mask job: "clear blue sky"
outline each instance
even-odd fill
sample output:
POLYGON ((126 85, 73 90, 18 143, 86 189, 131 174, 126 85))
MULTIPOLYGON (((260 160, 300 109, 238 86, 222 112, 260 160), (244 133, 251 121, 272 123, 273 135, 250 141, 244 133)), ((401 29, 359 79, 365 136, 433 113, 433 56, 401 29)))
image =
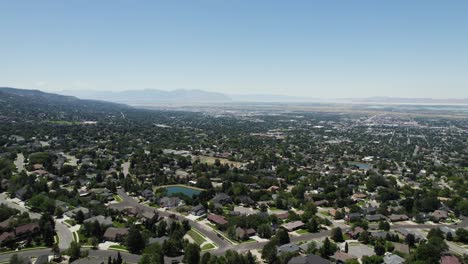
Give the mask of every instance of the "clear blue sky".
POLYGON ((343 97, 384 96, 452 98, 468 97, 468 1, 399 0, 365 1, 355 0, 285 1, 265 0, 169 0, 165 1, 47 0, 0 0, 0 86, 8 86, 49 90, 124 90, 150 88, 167 90, 176 89, 200 89, 234 94, 253 93, 285 94, 313 97, 343 97))

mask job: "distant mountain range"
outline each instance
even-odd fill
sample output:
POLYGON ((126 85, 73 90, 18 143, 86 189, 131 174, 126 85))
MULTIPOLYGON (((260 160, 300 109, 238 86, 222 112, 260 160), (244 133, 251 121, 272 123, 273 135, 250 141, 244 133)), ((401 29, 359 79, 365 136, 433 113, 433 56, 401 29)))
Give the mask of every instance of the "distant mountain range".
POLYGON ((148 106, 162 104, 188 104, 211 103, 244 102, 267 102, 290 103, 310 103, 314 102, 329 103, 374 104, 447 104, 468 105, 468 99, 443 99, 421 98, 380 97, 358 98, 314 98, 265 94, 236 95, 232 94, 230 95, 222 93, 199 90, 188 90, 182 89, 170 91, 151 89, 143 89, 141 90, 131 90, 118 92, 104 91, 63 91, 58 93, 74 96, 85 99, 102 100, 138 106, 148 106))
POLYGON ((182 89, 170 91, 152 89, 130 90, 117 92, 107 91, 82 91, 62 90, 59 94, 46 93, 36 90, 27 90, 11 88, 0 88, 0 91, 6 92, 7 91, 13 92, 18 95, 34 95, 35 98, 43 98, 47 97, 49 101, 59 97, 61 102, 65 100, 72 101, 79 99, 85 99, 106 101, 136 106, 154 106, 168 104, 172 104, 189 105, 193 104, 240 103, 244 102, 251 103, 257 102, 261 103, 265 102, 282 103, 335 103, 358 104, 391 104, 436 105, 468 105, 468 99, 443 99, 421 98, 380 97, 356 98, 325 98, 327 99, 278 95, 262 94, 240 95, 230 95, 222 93, 199 90, 188 90, 182 89))

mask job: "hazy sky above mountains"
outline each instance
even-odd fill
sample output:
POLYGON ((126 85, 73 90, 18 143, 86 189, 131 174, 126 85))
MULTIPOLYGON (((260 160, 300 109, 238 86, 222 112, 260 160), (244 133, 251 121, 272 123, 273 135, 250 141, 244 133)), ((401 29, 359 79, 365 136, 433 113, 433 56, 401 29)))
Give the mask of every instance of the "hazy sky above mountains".
POLYGON ((361 1, 311 1, 240 0, 146 1, 115 0, 59 1, 16 1, 0 1, 0 86, 42 89, 48 91, 85 89, 90 90, 125 90, 150 88, 166 90, 179 89, 200 89, 235 94, 266 93, 313 97, 349 97, 382 96, 451 98, 468 98, 468 0, 442 1, 423 0, 361 1))

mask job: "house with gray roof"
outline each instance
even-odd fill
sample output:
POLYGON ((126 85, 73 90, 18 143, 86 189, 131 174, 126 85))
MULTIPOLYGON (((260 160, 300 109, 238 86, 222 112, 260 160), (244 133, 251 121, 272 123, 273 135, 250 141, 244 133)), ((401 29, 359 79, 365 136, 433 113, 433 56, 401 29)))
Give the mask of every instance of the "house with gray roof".
POLYGON ((300 248, 298 245, 291 243, 283 245, 282 245, 277 248, 277 254, 280 255, 283 253, 295 253, 300 252, 301 249, 300 248))

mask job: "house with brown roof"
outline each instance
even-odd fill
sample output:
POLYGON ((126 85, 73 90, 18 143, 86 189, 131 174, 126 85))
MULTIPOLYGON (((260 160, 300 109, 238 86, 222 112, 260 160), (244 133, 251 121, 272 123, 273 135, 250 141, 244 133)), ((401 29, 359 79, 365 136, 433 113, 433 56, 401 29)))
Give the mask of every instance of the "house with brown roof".
POLYGON ((456 257, 452 255, 446 255, 442 256, 440 260, 440 264, 461 264, 462 262, 456 257))
POLYGON ((305 224, 301 221, 295 221, 287 223, 286 223, 280 226, 285 229, 289 232, 291 232, 300 228, 304 227, 305 224))
POLYGON ((40 231, 40 228, 38 224, 36 223, 29 223, 15 228, 14 232, 17 237, 19 237, 25 235, 34 234, 40 231))
POLYGON ((357 259, 357 257, 353 255, 340 251, 336 251, 334 255, 330 257, 330 259, 335 260, 336 264, 337 263, 343 264, 347 262, 346 261, 354 259, 357 259))
POLYGON ((14 233, 12 232, 5 232, 0 235, 0 246, 2 246, 6 243, 12 240, 16 239, 16 237, 14 233))
POLYGON ((358 226, 353 229, 355 230, 349 230, 347 233, 351 238, 356 239, 358 238, 361 233, 365 232, 366 231, 362 228, 358 226))
POLYGON ((432 219, 436 222, 445 221, 448 217, 448 212, 443 210, 435 210, 431 215, 432 219))
POLYGON ((224 218, 226 217, 218 215, 210 214, 209 214, 207 218, 209 221, 215 223, 217 225, 225 225, 229 222, 224 218))
POLYGON ((104 239, 108 241, 112 241, 116 242, 121 241, 125 238, 124 237, 128 235, 129 231, 129 229, 127 228, 119 228, 109 227, 105 232, 103 236, 104 239))
POLYGON ((409 246, 405 244, 394 242, 393 241, 394 251, 395 252, 399 252, 405 254, 409 254, 410 252, 409 246))
POLYGON ((406 221, 410 218, 407 215, 401 214, 402 215, 398 214, 393 214, 388 217, 388 218, 391 222, 406 221))
POLYGON ((256 234, 256 231, 252 228, 245 228, 237 227, 236 230, 236 235, 237 239, 241 240, 245 240, 252 236, 256 234))

